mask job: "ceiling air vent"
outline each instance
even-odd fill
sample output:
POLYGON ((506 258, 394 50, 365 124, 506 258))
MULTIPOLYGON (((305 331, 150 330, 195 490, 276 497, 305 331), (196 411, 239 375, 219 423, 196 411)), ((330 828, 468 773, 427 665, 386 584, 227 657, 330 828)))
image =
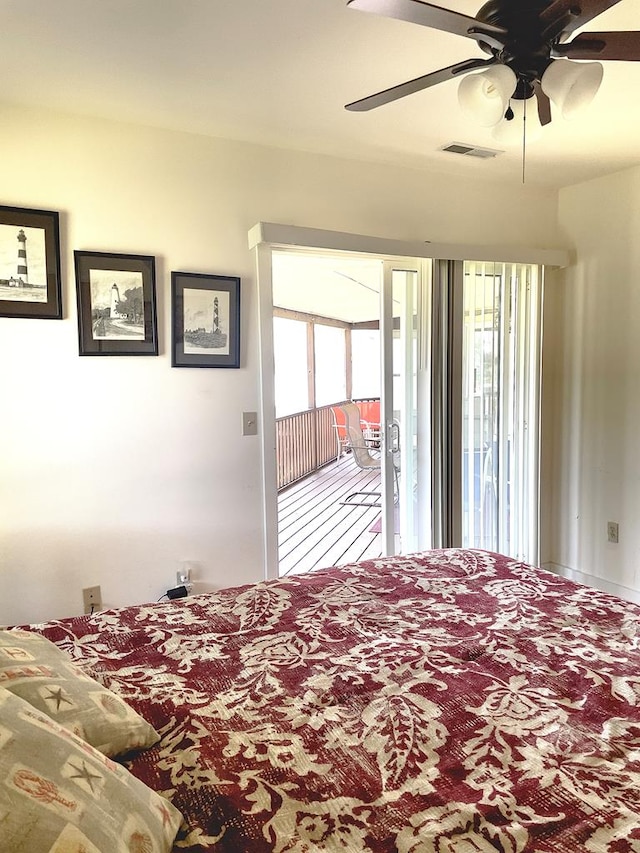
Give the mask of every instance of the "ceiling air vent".
POLYGON ((492 158, 504 153, 504 151, 478 147, 467 144, 454 142, 440 148, 440 150, 447 152, 484 159, 492 158))

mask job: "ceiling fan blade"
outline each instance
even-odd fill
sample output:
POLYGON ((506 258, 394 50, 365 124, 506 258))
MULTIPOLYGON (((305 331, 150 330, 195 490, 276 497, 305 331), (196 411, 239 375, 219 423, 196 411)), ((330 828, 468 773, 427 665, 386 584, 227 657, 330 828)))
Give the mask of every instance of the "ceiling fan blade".
POLYGON ((580 59, 632 61, 640 61, 640 31, 617 31, 615 32, 589 32, 580 34, 570 42, 556 45, 552 50, 552 57, 565 57, 569 59, 580 59))
POLYGON ((566 36, 617 4, 621 0, 553 0, 549 6, 540 13, 540 20, 548 26, 544 34, 546 38, 552 38, 562 34, 566 36))
POLYGON ((496 63, 496 59, 470 59, 422 76, 374 94, 346 105, 345 109, 352 111, 367 111, 420 91, 479 68, 484 68, 496 63))
POLYGON ((534 92, 536 96, 538 109, 538 115, 541 125, 544 126, 550 123, 552 119, 551 112, 551 103, 549 98, 543 90, 539 80, 535 80, 533 83, 534 92))
POLYGON ((377 14, 437 29, 478 40, 480 36, 479 31, 498 38, 506 37, 507 31, 502 27, 481 22, 475 18, 419 0, 349 0, 347 5, 352 8, 377 14))

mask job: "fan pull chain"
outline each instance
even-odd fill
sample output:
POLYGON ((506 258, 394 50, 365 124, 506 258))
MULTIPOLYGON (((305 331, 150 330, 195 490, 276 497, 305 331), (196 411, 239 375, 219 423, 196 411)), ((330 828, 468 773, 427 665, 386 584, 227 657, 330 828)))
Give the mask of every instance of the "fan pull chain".
POLYGON ((525 183, 525 174, 526 152, 526 133, 527 111, 527 99, 525 98, 523 102, 523 131, 522 154, 522 180, 523 186, 525 183))

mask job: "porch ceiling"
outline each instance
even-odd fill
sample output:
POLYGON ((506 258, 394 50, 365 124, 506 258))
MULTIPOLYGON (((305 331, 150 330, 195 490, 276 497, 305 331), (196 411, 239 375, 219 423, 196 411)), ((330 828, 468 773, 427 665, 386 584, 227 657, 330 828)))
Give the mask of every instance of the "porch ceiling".
POLYGON ((285 252, 275 252, 273 256, 273 302, 275 306, 336 319, 351 323, 377 320, 379 316, 380 286, 382 274, 382 264, 380 260, 335 255, 331 256, 285 252))

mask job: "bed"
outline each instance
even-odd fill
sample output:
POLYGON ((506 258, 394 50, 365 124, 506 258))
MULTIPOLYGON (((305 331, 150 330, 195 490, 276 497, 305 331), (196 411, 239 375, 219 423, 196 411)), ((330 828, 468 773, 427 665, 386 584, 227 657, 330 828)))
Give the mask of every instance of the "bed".
POLYGON ((411 853, 475 853, 498 850, 507 853, 633 853, 640 848, 640 607, 493 553, 472 550, 445 550, 365 562, 174 601, 120 609, 29 627, 61 647, 85 671, 123 700, 157 731, 160 741, 121 760, 128 772, 175 805, 184 819, 173 846, 176 853, 296 853, 322 851, 365 851, 411 853))

